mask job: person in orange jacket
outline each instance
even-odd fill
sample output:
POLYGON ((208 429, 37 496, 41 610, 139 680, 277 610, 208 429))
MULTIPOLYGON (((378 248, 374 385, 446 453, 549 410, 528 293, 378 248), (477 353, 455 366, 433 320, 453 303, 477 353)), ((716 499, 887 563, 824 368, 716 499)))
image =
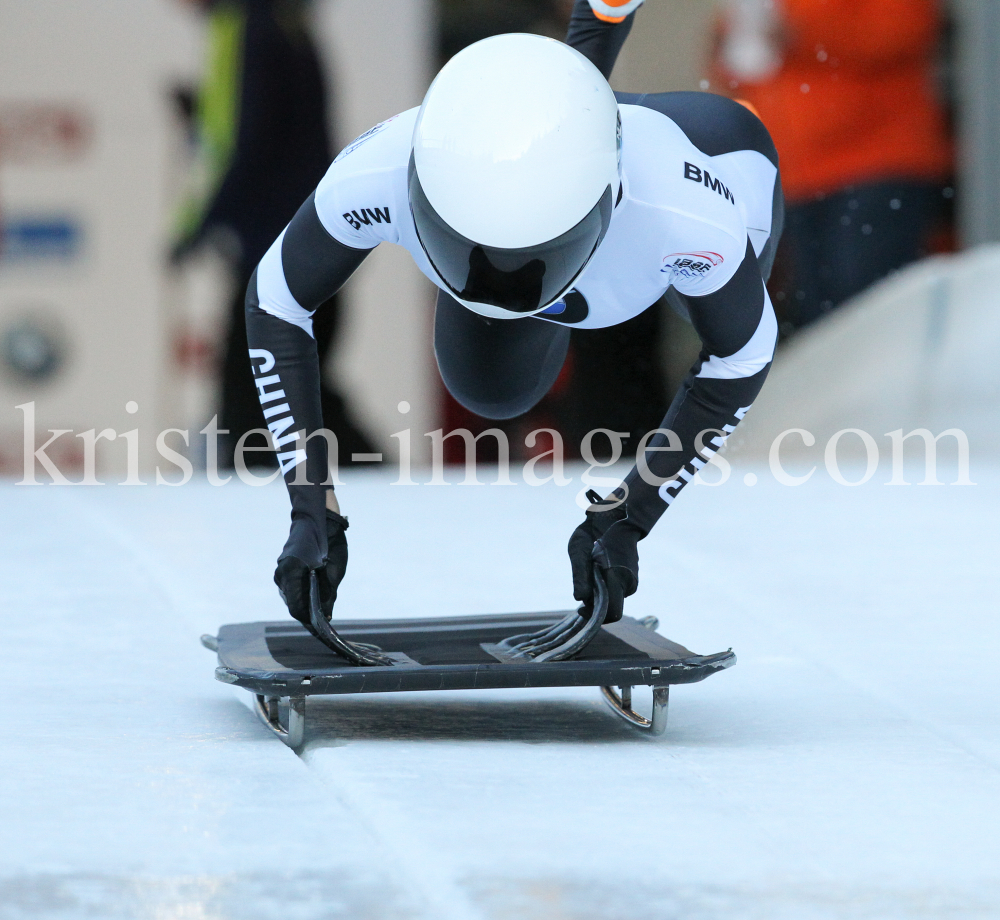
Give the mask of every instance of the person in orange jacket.
POLYGON ((941 11, 937 0, 729 0, 719 23, 712 61, 716 88, 749 103, 765 123, 779 152, 787 212, 784 236, 786 290, 777 292, 776 305, 792 328, 808 324, 880 278, 923 255, 929 232, 939 212, 954 160, 946 114, 935 85, 936 52, 941 30, 941 11))

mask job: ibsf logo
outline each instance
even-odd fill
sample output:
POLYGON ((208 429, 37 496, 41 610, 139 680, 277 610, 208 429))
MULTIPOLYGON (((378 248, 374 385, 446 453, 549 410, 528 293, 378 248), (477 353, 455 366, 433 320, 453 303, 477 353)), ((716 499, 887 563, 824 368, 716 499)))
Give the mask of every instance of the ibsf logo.
POLYGON ((702 277, 713 268, 723 263, 724 259, 719 253, 703 251, 702 252, 680 253, 671 254, 664 258, 664 265, 660 272, 668 273, 678 277, 689 279, 697 279, 702 277))

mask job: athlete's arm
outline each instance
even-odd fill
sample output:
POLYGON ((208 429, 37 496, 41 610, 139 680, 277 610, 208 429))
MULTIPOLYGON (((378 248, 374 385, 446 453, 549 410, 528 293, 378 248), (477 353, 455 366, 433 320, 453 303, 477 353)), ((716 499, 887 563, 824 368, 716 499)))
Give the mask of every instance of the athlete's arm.
POLYGON ((635 11, 644 0, 575 0, 565 43, 583 54, 609 79, 618 55, 631 29, 635 11))
POLYGON ((292 528, 280 558, 294 556, 311 568, 319 567, 327 556, 326 496, 329 467, 326 437, 309 437, 324 428, 320 402, 320 371, 316 345, 312 330, 312 313, 342 286, 371 250, 350 248, 332 237, 318 218, 313 194, 304 204, 258 265, 247 290, 245 312, 248 344, 255 381, 267 424, 275 439, 277 454, 292 503, 292 528), (303 446, 297 437, 302 431, 307 439, 303 446))
POLYGON ((720 290, 702 297, 685 296, 693 326, 704 344, 700 357, 678 391, 659 428, 675 434, 674 444, 665 434, 655 434, 648 447, 671 447, 680 449, 646 452, 647 475, 636 466, 624 481, 629 493, 629 517, 646 535, 679 492, 718 450, 755 400, 769 371, 777 336, 777 323, 753 248, 748 239, 744 259, 732 278, 720 290))
POLYGON ((638 584, 638 541, 645 537, 678 493, 717 452, 757 397, 770 367, 777 336, 777 324, 753 248, 748 239, 744 259, 731 279, 720 290, 704 296, 683 298, 704 347, 698 360, 679 390, 659 427, 670 434, 656 433, 650 440, 644 455, 608 501, 593 504, 584 523, 572 535, 569 546, 576 598, 588 604, 592 597, 591 566, 601 567, 609 592, 608 622, 621 618, 624 598, 635 592, 638 584))
POLYGON ((321 608, 329 619, 347 561, 346 520, 339 515, 330 479, 327 437, 332 434, 323 428, 320 397, 320 370, 312 326, 312 313, 341 287, 374 247, 384 241, 398 242, 398 203, 416 110, 408 117, 395 116, 365 132, 340 153, 316 188, 259 263, 247 290, 245 315, 251 367, 267 425, 274 439, 280 466, 292 504, 290 534, 278 561, 275 579, 292 615, 309 626, 310 572, 316 571, 321 608))

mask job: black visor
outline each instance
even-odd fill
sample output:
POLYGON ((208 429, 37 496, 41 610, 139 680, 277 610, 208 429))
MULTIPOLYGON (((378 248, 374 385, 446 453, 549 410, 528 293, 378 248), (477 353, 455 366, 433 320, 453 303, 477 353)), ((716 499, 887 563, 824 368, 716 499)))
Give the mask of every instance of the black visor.
POLYGON ((419 241, 433 267, 452 293, 461 300, 486 304, 519 313, 531 313, 551 303, 567 290, 586 265, 606 233, 612 213, 612 190, 610 184, 591 211, 574 227, 552 240, 531 247, 508 249, 481 245, 457 233, 436 212, 423 192, 411 153, 408 172, 409 203, 419 241))

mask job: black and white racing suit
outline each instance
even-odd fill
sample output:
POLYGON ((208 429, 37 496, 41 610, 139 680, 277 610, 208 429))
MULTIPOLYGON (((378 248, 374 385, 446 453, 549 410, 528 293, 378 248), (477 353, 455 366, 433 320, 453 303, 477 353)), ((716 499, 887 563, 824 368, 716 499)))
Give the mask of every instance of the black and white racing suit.
MULTIPOLYGON (((282 555, 294 555, 310 566, 319 566, 327 553, 324 520, 327 446, 323 436, 297 442, 295 434, 320 430, 319 370, 311 328, 312 311, 338 290, 374 247, 386 241, 406 247, 421 271, 440 288, 435 325, 435 351, 443 380, 458 401, 486 417, 510 417, 531 408, 553 383, 566 353, 570 328, 602 328, 634 318, 663 296, 692 323, 703 343, 701 355, 677 393, 661 425, 678 439, 657 434, 648 446, 680 448, 648 451, 649 476, 628 475, 630 519, 644 536, 681 489, 721 445, 752 404, 768 372, 778 329, 765 286, 784 219, 777 156, 765 127, 748 109, 726 98, 704 93, 618 94, 622 121, 622 190, 604 241, 568 295, 536 317, 490 321, 464 308, 445 292, 417 239, 407 199, 407 167, 416 108, 369 129, 340 153, 318 186, 258 265, 246 296, 247 333, 256 384, 291 497, 293 526, 282 555)), ((586 0, 577 0, 567 40, 608 75, 633 19, 615 25, 596 20, 586 0)))

